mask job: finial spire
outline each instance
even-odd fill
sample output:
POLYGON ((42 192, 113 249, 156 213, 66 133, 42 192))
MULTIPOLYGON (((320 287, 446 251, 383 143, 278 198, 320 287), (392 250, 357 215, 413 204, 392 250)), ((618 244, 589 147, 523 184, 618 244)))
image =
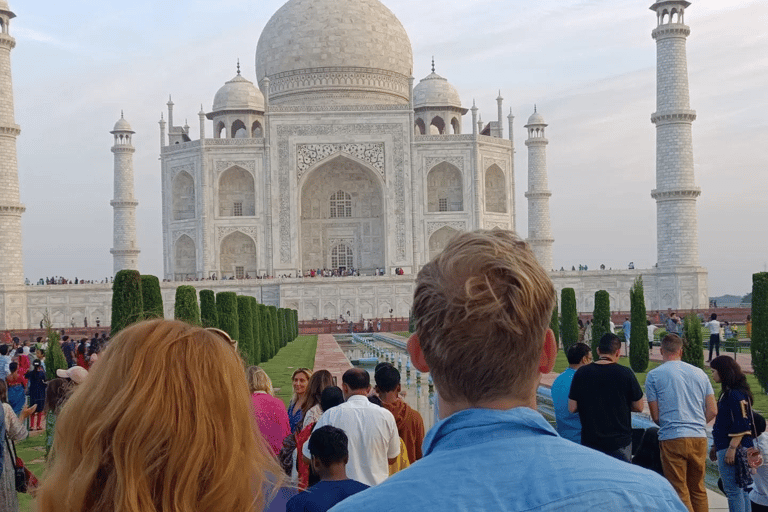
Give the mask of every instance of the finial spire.
POLYGON ((124 114, 122 108, 121 111, 121 119, 124 119, 124 114))
POLYGON ((239 75, 241 74, 240 67, 240 62, 238 57, 237 62, 237 75, 239 75))
POLYGON ((534 108, 534 113, 537 113, 537 107, 535 103, 534 108))
POLYGON ((435 73, 435 60, 433 55, 432 58, 432 73, 435 73))

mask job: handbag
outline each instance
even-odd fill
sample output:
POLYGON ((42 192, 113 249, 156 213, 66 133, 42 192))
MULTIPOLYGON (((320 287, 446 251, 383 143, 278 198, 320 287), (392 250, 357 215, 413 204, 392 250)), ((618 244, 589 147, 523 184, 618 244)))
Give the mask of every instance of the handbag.
POLYGON ((24 493, 32 493, 38 487, 38 480, 30 470, 25 467, 23 461, 17 456, 15 448, 15 443, 12 442, 6 433, 5 439, 8 447, 14 471, 15 488, 17 492, 24 493))
POLYGON ((749 467, 754 469, 759 467, 763 465, 763 458, 760 449, 755 446, 758 436, 756 429, 754 417, 754 412, 750 403, 749 407, 751 415, 751 432, 754 438, 755 443, 753 443, 753 447, 746 449, 746 456, 749 467))

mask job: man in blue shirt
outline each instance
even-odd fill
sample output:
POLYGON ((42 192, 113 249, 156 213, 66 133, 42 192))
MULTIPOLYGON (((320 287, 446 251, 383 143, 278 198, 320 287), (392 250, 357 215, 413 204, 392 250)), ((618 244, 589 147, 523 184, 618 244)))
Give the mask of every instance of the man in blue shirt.
POLYGON ((420 270, 416 280, 413 309, 417 331, 407 340, 413 366, 430 374, 438 391, 440 421, 429 431, 423 443, 423 458, 372 488, 352 496, 333 508, 334 512, 455 510, 482 511, 604 511, 629 510, 686 512, 685 507, 669 483, 659 475, 563 439, 536 410, 536 391, 542 374, 551 372, 558 351, 552 330, 548 328, 556 298, 554 286, 528 245, 509 230, 464 232, 451 239, 443 251, 420 270))
POLYGON ((567 356, 569 367, 558 376, 552 385, 551 392, 554 407, 557 431, 563 437, 581 445, 581 424, 578 413, 571 413, 568 408, 569 393, 574 374, 580 367, 591 362, 592 358, 591 348, 586 343, 576 343, 568 349, 567 356))
POLYGON ((704 481, 707 451, 707 437, 706 424, 717 416, 717 408, 711 383, 704 371, 681 360, 683 342, 677 335, 669 334, 662 339, 661 352, 664 363, 648 373, 645 385, 649 409, 653 420, 660 425, 659 435, 662 465, 665 477, 669 480, 686 506, 694 512, 705 512, 709 509, 704 481))

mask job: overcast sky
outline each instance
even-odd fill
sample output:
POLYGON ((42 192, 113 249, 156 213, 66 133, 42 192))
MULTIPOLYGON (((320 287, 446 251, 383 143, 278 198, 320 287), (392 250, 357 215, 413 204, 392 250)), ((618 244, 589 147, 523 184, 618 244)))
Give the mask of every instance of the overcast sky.
MULTIPOLYGON (((234 76, 236 60, 241 58, 244 76, 255 82, 254 57, 259 34, 283 0, 135 0, 127 3, 110 0, 8 0, 17 17, 10 26, 18 45, 12 53, 17 123, 23 128, 18 147, 22 200, 28 209, 23 218, 25 273, 32 280, 52 275, 95 280, 111 275, 113 172, 111 129, 123 110, 134 130, 135 166, 140 271, 163 276, 158 119, 172 93, 177 125, 186 119, 197 134, 200 105, 208 112, 217 89, 234 76)), ((524 125, 536 104, 548 123, 548 162, 555 265, 624 268, 630 260, 639 268, 651 268, 656 261, 656 206, 649 193, 655 186, 655 129, 649 118, 655 107, 655 43, 650 35, 657 22, 649 1, 565 0, 532 1, 510 0, 384 0, 406 28, 412 41, 416 81, 430 74, 430 58, 435 55, 437 71, 457 88, 467 108, 475 98, 484 122, 495 119, 498 90, 515 115, 517 231, 527 235, 527 152, 524 125)), ((701 264, 709 270, 709 295, 744 294, 751 290, 751 273, 766 270, 768 254, 768 1, 694 0, 684 16, 692 31, 687 43, 692 107, 699 115, 693 126, 695 172, 702 194, 698 201, 701 264)), ((471 131, 471 116, 465 116, 464 131, 471 131)))

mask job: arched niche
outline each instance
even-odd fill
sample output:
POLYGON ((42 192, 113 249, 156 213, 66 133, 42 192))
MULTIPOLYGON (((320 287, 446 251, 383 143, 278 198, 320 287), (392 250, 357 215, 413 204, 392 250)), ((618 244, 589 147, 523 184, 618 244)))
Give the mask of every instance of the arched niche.
POLYGON ((378 173, 363 163, 343 154, 339 154, 322 162, 309 172, 300 184, 300 249, 302 270, 329 268, 331 250, 341 242, 348 244, 355 256, 354 268, 366 273, 372 273, 374 269, 384 267, 386 238, 383 185, 378 173))
POLYGON ((429 239, 429 254, 430 260, 434 259, 445 247, 452 238, 459 233, 459 231, 449 226, 444 226, 433 233, 429 239))
POLYGON ((224 278, 234 277, 240 279, 247 277, 255 277, 257 274, 257 259, 256 246, 252 238, 239 231, 235 231, 222 239, 220 247, 220 275, 224 278))
POLYGON ((181 171, 174 177, 172 189, 173 220, 183 220, 195 218, 195 190, 194 181, 191 175, 185 171, 181 171))
POLYGON ((341 270, 345 270, 355 268, 354 257, 354 251, 347 243, 341 243, 334 246, 331 250, 329 268, 341 270))
POLYGON ((414 131, 415 135, 425 135, 426 129, 424 121, 420 118, 418 118, 415 122, 415 127, 414 131))
POLYGON ((485 201, 486 211, 498 213, 507 213, 507 193, 506 180, 503 172, 498 165, 494 164, 486 170, 485 177, 485 201))
POLYGON ((255 216, 255 188, 253 176, 247 171, 239 167, 232 167, 221 174, 219 181, 219 215, 225 217, 255 216))
POLYGON ((243 121, 239 119, 233 122, 231 130, 232 138, 248 138, 249 136, 248 131, 243 121))
POLYGON ((196 247, 192 238, 187 235, 182 235, 177 240, 174 246, 174 276, 176 280, 183 280, 196 277, 196 247))
POLYGON ((446 162, 441 162, 431 169, 427 176, 427 198, 428 212, 436 212, 463 211, 463 181, 461 171, 455 166, 446 162))
POLYGON ((445 134, 445 122, 441 116, 435 116, 432 120, 430 124, 430 135, 436 135, 445 134))
POLYGON ((451 121, 452 133, 455 134, 461 134, 460 122, 459 122, 458 118, 454 117, 451 121))
POLYGON ((226 138, 226 127, 223 121, 219 121, 216 125, 216 127, 214 131, 214 138, 220 139, 221 138, 226 138))
POLYGON ((263 137, 263 129, 259 121, 254 121, 251 128, 251 137, 254 138, 259 138, 263 137))

